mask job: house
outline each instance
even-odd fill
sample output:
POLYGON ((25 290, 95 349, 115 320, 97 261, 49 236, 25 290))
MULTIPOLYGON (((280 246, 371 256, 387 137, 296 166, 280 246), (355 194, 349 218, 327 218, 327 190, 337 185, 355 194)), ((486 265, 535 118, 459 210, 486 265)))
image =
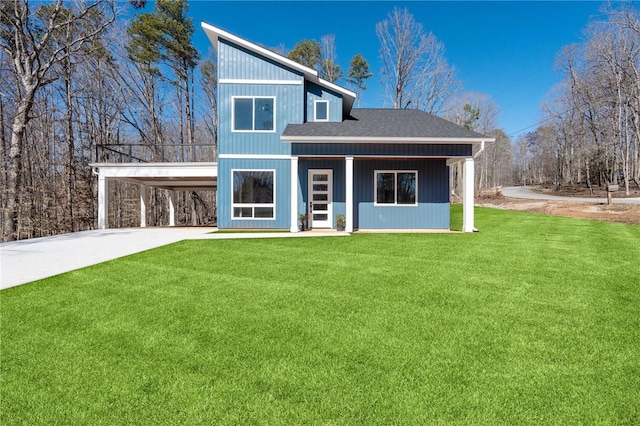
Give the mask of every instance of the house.
POLYGON ((216 50, 218 58, 218 224, 219 229, 260 228, 298 230, 298 213, 308 213, 311 229, 330 229, 336 227, 336 214, 346 217, 346 230, 447 230, 450 226, 450 206, 449 167, 459 161, 463 162, 463 231, 474 231, 474 168, 473 147, 494 140, 427 113, 416 110, 354 109, 355 92, 319 78, 317 71, 209 24, 202 22, 202 27, 216 50))
POLYGON ((368 109, 353 108, 356 95, 352 91, 319 78, 317 71, 209 24, 202 22, 202 28, 218 52, 218 162, 202 163, 94 163, 90 165, 98 178, 98 228, 108 228, 108 181, 117 180, 138 184, 140 188, 140 226, 146 226, 148 187, 169 190, 169 226, 175 225, 175 191, 217 190, 218 229, 279 229, 298 232, 298 215, 307 213, 311 229, 335 229, 337 214, 345 215, 347 230, 448 230, 450 226, 450 202, 449 167, 457 162, 463 162, 463 232, 474 232, 474 151, 480 152, 492 139, 427 113, 416 110, 368 109))

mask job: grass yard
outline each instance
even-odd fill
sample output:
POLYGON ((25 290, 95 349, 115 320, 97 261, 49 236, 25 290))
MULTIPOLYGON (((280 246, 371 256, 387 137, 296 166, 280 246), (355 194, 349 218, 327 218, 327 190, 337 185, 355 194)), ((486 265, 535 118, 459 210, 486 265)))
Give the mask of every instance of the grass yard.
POLYGON ((183 242, 1 292, 1 424, 358 424, 414 424, 437 423, 474 424, 640 424, 640 227, 490 209, 476 209, 479 234, 357 235, 341 238, 197 241, 183 242))

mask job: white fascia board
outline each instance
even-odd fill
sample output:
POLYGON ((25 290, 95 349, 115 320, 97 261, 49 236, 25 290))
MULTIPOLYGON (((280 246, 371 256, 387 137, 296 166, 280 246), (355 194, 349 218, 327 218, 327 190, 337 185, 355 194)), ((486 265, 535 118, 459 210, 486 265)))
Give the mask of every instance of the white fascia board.
POLYGON ((317 71, 313 69, 300 64, 284 56, 278 54, 249 41, 202 21, 201 26, 216 50, 218 47, 218 38, 221 37, 234 43, 248 50, 252 51, 302 73, 306 79, 317 84, 342 95, 346 104, 344 109, 350 112, 356 97, 356 93, 352 91, 320 78, 317 71))
POLYGON ((97 171, 100 176, 109 177, 128 177, 137 178, 172 177, 176 178, 201 177, 209 177, 213 178, 217 177, 218 172, 217 163, 91 163, 90 167, 97 171))
POLYGON ((318 77, 319 78, 313 79, 309 79, 317 84, 342 95, 347 105, 347 110, 350 110, 352 107, 356 97, 356 93, 340 86, 318 77))
POLYGON ((379 143, 402 144, 478 144, 491 142, 495 142, 495 138, 433 138, 427 137, 423 138, 413 137, 401 137, 397 138, 389 137, 339 137, 329 136, 325 137, 319 136, 281 136, 281 141, 285 142, 308 143, 379 143))
POLYGON ((318 72, 311 68, 302 65, 294 61, 251 42, 207 23, 203 21, 201 25, 203 29, 212 43, 213 47, 217 49, 217 43, 219 36, 242 47, 266 57, 300 72, 307 76, 312 76, 317 78, 318 72))

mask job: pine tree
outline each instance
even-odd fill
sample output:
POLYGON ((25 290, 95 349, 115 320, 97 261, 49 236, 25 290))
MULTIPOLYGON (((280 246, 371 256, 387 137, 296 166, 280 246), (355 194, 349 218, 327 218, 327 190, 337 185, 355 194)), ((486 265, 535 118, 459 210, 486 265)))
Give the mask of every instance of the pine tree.
POLYGON ((369 72, 369 65, 365 58, 359 53, 351 59, 349 71, 346 80, 355 86, 358 100, 358 108, 360 105, 360 100, 362 92, 367 89, 367 86, 365 80, 373 76, 373 74, 369 72))

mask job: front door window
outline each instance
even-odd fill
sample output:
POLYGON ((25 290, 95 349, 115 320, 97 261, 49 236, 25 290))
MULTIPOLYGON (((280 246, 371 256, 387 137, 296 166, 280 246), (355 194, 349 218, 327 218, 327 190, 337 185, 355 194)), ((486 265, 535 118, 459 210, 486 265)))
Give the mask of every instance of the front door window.
POLYGON ((309 224, 311 228, 332 228, 332 182, 333 170, 309 170, 309 224))

